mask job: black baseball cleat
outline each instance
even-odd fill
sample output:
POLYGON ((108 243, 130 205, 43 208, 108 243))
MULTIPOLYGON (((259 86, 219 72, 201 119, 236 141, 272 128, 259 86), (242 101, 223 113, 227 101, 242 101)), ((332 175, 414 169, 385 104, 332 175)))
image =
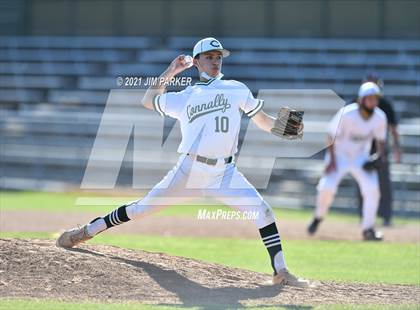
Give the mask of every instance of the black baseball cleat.
POLYGON ((322 220, 323 219, 318 218, 314 218, 310 224, 307 229, 308 234, 313 235, 317 231, 318 227, 322 220))
POLYGON ((383 234, 380 232, 375 231, 373 228, 369 228, 371 229, 364 230, 363 233, 363 239, 366 241, 382 241, 383 239, 383 234))

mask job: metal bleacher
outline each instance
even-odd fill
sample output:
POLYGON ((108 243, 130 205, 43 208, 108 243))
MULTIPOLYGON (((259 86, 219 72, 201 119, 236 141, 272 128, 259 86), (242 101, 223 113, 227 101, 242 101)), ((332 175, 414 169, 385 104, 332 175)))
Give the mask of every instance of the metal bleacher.
MULTIPOLYGON (((63 190, 79 186, 86 166, 110 90, 116 88, 116 76, 158 76, 175 56, 181 53, 189 53, 198 38, 174 37, 165 40, 145 37, 0 37, 1 165, 2 169, 1 184, 2 189, 63 190)), ((391 165, 396 209, 402 213, 420 213, 419 177, 420 173, 419 143, 420 115, 420 41, 374 40, 231 38, 223 38, 222 43, 233 52, 225 61, 223 71, 226 77, 243 81, 255 94, 261 89, 331 89, 347 101, 354 97, 363 76, 370 71, 377 71, 385 81, 385 93, 392 101, 400 119, 399 129, 403 148, 403 163, 391 165)), ((275 206, 304 207, 313 205, 316 183, 322 171, 323 165, 320 155, 305 159, 278 158, 269 185, 264 193, 275 206)), ((145 175, 158 180, 175 163, 177 156, 174 152, 161 159, 151 152, 144 160, 149 164, 145 175)), ((140 130, 145 139, 161 139, 162 125, 153 114, 138 115, 140 130)), ((118 127, 122 120, 131 118, 132 104, 122 102, 115 116, 114 129, 107 140, 109 149, 118 144, 119 135, 118 127)), ((346 209, 354 207, 354 185, 349 179, 344 179, 334 206, 346 209)), ((319 122, 326 121, 324 111, 320 110, 305 124, 307 140, 319 135, 319 122)), ((119 184, 130 186, 132 173, 132 151, 129 146, 119 177, 119 184)), ((251 130, 249 137, 256 140, 269 152, 271 147, 263 136, 251 130)), ((167 141, 174 147, 180 137, 178 132, 167 141)))

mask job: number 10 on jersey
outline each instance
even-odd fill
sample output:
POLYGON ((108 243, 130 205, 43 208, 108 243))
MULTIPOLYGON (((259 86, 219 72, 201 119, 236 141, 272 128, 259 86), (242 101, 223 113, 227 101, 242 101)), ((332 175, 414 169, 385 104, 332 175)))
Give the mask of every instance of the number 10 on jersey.
POLYGON ((216 124, 215 127, 215 132, 228 132, 229 128, 229 118, 225 116, 220 117, 219 116, 215 117, 215 119, 216 124))

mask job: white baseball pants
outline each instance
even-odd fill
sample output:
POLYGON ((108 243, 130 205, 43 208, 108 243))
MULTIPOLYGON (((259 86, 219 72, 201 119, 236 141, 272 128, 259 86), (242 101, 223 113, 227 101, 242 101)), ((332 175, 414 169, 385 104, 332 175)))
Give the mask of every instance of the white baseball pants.
POLYGON ((127 205, 126 209, 128 218, 133 219, 154 212, 171 205, 184 204, 194 199, 203 197, 216 199, 217 201, 240 211, 254 212, 258 212, 258 216, 256 216, 255 223, 258 229, 275 222, 275 218, 271 208, 257 191, 237 169, 234 163, 226 164, 221 158, 215 166, 208 165, 194 160, 190 155, 182 154, 174 168, 143 198, 127 205))
POLYGON ((363 206, 362 229, 364 230, 374 227, 380 196, 378 177, 376 171, 367 171, 362 168, 363 163, 367 160, 365 156, 352 159, 350 159, 336 155, 336 170, 323 176, 320 180, 317 187, 318 192, 316 206, 315 216, 322 219, 327 213, 329 208, 332 203, 339 184, 345 174, 350 173, 357 182, 361 191, 363 198, 363 206))

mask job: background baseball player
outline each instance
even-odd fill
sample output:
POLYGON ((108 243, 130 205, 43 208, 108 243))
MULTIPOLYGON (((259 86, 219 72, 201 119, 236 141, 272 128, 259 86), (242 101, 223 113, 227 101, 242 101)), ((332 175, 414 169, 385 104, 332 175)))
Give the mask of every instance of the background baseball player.
MULTIPOLYGON (((394 156, 394 160, 397 164, 401 162, 401 150, 399 141, 398 126, 398 120, 392 104, 390 100, 383 95, 384 82, 377 73, 369 73, 364 80, 364 82, 370 81, 379 86, 381 93, 378 104, 378 108, 384 112, 387 118, 388 127, 383 159, 377 167, 379 181, 380 195, 380 199, 378 209, 378 216, 382 217, 384 226, 390 226, 392 219, 393 189, 390 176, 390 162, 389 155, 391 148, 390 140, 392 140, 392 152, 394 156), (389 139, 391 135, 393 139, 389 139)), ((361 195, 360 189, 357 187, 358 206, 359 216, 362 216, 363 204, 363 199, 361 195)), ((371 154, 376 153, 376 143, 372 143, 371 154)))
MULTIPOLYGON (((193 51, 193 63, 197 67, 201 81, 179 92, 165 93, 165 84, 161 83, 148 89, 142 101, 146 108, 155 110, 162 116, 166 115, 178 119, 181 127, 182 140, 178 150, 181 155, 175 167, 142 199, 120 207, 103 217, 97 218, 82 227, 66 231, 57 239, 57 245, 63 247, 72 247, 91 238, 104 230, 177 202, 183 203, 188 199, 199 196, 212 197, 225 204, 243 211, 259 212, 255 222, 260 232, 261 237, 270 255, 272 268, 274 272, 273 283, 300 286, 308 286, 308 281, 297 278, 287 271, 279 234, 276 225, 274 215, 271 208, 256 190, 237 169, 232 159, 237 150, 238 136, 243 112, 250 117, 260 129, 287 138, 293 138, 302 136, 303 125, 299 119, 289 118, 289 112, 297 112, 282 108, 276 120, 262 111, 263 101, 254 98, 248 88, 242 83, 232 80, 222 80, 222 58, 228 56, 230 52, 222 47, 221 43, 213 38, 205 38, 196 44, 193 51)), ((169 80, 179 73, 190 67, 189 58, 180 54, 169 66, 161 76, 164 80, 169 80)))
POLYGON ((363 208, 362 227, 364 240, 382 240, 382 234, 375 231, 374 226, 380 196, 377 172, 375 168, 383 159, 384 142, 386 135, 387 121, 384 112, 377 108, 380 91, 379 87, 373 82, 367 82, 361 85, 358 95, 358 102, 343 107, 335 116, 329 126, 329 138, 331 142, 326 155, 326 167, 324 176, 320 180, 317 187, 318 192, 316 204, 315 216, 308 228, 309 234, 314 234, 333 201, 338 185, 345 174, 350 173, 358 183, 363 197, 363 208), (370 155, 371 144, 374 139, 377 145, 375 154, 370 155))

